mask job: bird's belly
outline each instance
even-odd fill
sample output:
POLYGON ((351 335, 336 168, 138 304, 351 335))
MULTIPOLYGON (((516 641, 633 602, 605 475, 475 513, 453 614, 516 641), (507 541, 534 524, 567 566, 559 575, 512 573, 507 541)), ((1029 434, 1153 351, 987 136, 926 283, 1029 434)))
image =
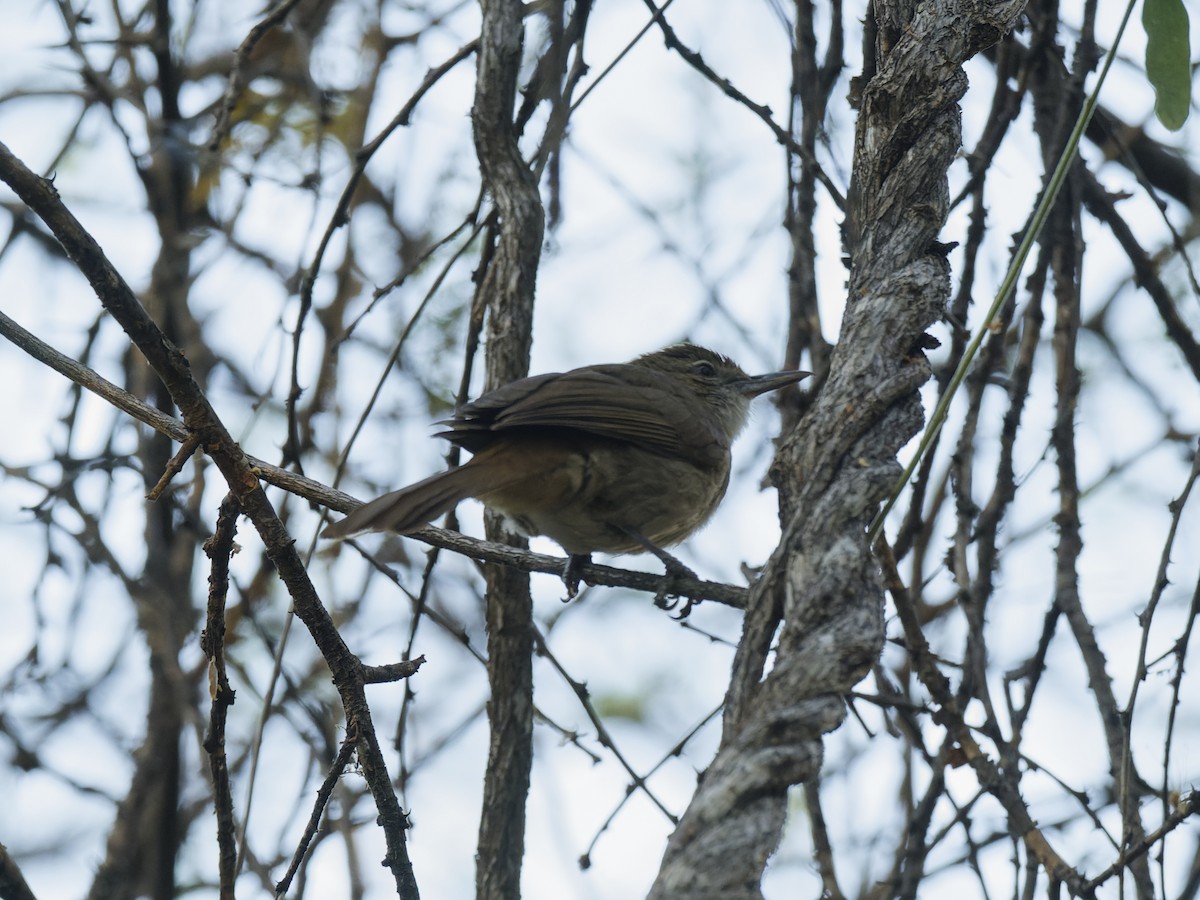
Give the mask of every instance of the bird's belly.
POLYGON ((641 552, 646 548, 631 532, 662 548, 681 542, 705 523, 722 498, 728 481, 728 462, 717 470, 700 467, 686 460, 669 458, 626 444, 590 442, 563 453, 561 442, 549 448, 532 442, 524 451, 539 462, 532 477, 477 495, 486 505, 508 517, 522 533, 549 536, 571 554, 641 552))

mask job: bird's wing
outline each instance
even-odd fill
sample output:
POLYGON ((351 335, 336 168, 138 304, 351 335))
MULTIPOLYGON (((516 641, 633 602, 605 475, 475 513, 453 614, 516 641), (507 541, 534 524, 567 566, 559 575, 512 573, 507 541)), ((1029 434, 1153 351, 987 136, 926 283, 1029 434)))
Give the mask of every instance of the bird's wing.
POLYGON ((498 433, 519 428, 552 428, 573 430, 617 440, 629 441, 650 451, 710 462, 713 453, 723 454, 711 426, 698 414, 698 400, 663 389, 661 374, 622 366, 597 366, 522 379, 485 394, 459 409, 443 436, 472 450, 474 445, 482 446, 498 433))

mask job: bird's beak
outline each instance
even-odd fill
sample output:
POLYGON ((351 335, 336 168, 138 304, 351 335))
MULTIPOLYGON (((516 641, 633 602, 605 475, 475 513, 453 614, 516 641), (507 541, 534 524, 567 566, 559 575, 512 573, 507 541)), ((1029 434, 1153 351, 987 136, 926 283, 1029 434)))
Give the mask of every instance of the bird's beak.
POLYGON ((737 385, 739 391, 747 398, 752 398, 797 382, 813 374, 805 371, 783 371, 748 377, 737 385))

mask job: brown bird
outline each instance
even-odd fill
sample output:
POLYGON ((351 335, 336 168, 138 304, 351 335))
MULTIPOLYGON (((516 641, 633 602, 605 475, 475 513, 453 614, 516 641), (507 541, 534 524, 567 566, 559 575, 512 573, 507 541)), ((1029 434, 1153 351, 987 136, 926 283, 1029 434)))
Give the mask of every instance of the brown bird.
POLYGON ((414 532, 470 496, 507 517, 522 534, 549 536, 571 555, 564 577, 573 593, 578 584, 578 568, 592 552, 621 553, 651 552, 664 561, 669 575, 692 574, 663 549, 687 538, 706 522, 723 497, 729 481, 732 443, 747 421, 751 398, 797 382, 811 373, 792 370, 751 377, 729 358, 694 344, 679 344, 621 364, 596 365, 520 379, 487 393, 457 409, 439 436, 474 453, 469 462, 368 502, 325 530, 324 537, 345 538, 364 531, 414 532))

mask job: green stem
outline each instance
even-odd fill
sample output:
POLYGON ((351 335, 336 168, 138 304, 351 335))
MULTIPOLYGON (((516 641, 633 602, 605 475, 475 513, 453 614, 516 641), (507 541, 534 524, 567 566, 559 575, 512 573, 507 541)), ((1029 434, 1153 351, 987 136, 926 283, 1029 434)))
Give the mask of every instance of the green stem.
POLYGON ((925 453, 942 428, 954 396, 966 376, 980 345, 1002 305, 1013 291, 1034 243, 1041 231, 1069 170, 1075 159, 1080 141, 1097 105, 1100 92, 1110 69, 1136 1, 1129 0, 1116 37, 1106 56, 1094 89, 1085 101, 1073 129, 1001 285, 985 317, 972 338, 945 392, 934 409, 916 452, 904 471, 886 503, 873 520, 868 531, 868 539, 873 543, 880 533, 887 515, 894 507, 925 453))

